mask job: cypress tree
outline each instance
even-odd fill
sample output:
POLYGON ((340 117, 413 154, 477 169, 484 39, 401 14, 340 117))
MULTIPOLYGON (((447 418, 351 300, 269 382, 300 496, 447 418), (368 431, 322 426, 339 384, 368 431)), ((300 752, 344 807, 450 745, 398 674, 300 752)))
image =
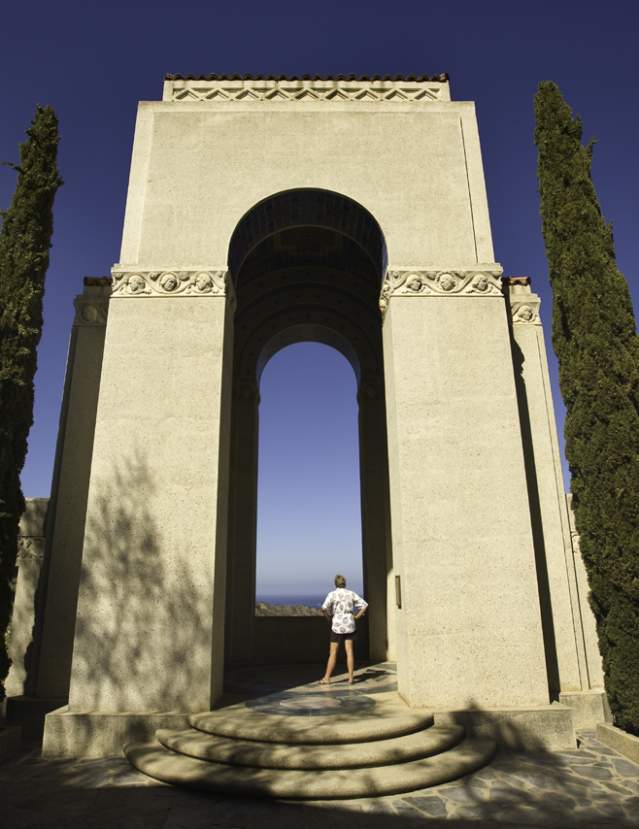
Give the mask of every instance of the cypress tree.
POLYGON ((2 213, 2 225, 0 229, 0 682, 4 682, 9 666, 6 645, 6 636, 13 602, 16 568, 18 524, 25 505, 19 478, 26 456, 28 434, 33 421, 34 378, 36 367, 36 350, 41 335, 44 280, 48 264, 53 225, 52 210, 56 192, 61 183, 57 168, 58 121, 52 108, 38 106, 25 141, 20 148, 20 164, 8 165, 17 171, 17 184, 10 207, 2 213))
POLYGON ((573 115, 554 82, 542 82, 535 98, 539 185, 543 231, 553 297, 553 344, 558 358, 560 386, 566 408, 565 433, 567 458, 571 473, 575 518, 591 591, 590 601, 595 615, 604 669, 606 690, 616 725, 633 734, 639 734, 639 343, 628 285, 616 266, 612 230, 603 218, 591 177, 592 145, 581 145, 582 121, 573 115))

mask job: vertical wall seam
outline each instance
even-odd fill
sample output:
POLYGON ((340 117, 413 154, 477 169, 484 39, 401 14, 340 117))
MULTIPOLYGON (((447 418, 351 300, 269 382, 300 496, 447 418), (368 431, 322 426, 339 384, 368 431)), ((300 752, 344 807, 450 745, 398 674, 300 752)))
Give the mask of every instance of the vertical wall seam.
POLYGON ((468 165, 468 158, 466 150, 466 146, 464 133, 463 120, 460 115, 459 121, 460 131, 466 176, 468 194, 474 245, 476 262, 479 262, 476 227, 475 226, 475 219, 473 207, 473 203, 468 165))

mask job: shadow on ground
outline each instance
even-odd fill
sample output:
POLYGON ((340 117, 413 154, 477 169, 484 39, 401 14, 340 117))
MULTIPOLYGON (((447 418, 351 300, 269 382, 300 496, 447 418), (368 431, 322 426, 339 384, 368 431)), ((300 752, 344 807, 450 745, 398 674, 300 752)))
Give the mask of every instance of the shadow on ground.
POLYGON ((401 829, 448 827, 452 829, 482 829, 488 827, 542 826, 547 827, 605 826, 626 829, 639 826, 639 767, 598 743, 590 734, 583 736, 580 748, 566 752, 500 753, 487 767, 461 780, 413 793, 352 801, 294 802, 244 799, 204 795, 160 784, 134 771, 125 760, 43 761, 33 752, 0 766, 0 796, 3 806, 3 825, 15 829, 50 829, 54 827, 110 829, 137 829, 265 829, 270 826, 279 829, 385 829, 392 826, 401 829))

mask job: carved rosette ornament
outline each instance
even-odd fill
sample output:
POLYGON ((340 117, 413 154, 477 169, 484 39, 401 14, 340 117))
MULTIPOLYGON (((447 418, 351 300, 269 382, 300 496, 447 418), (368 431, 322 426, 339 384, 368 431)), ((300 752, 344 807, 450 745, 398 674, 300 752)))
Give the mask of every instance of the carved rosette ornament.
POLYGON ((44 546, 44 539, 40 537, 19 536, 18 541, 17 557, 16 561, 18 565, 25 564, 28 560, 42 561, 44 556, 43 548, 44 546))
POLYGON ((121 271, 113 270, 112 297, 149 297, 172 296, 225 296, 230 285, 230 281, 226 270, 190 270, 152 271, 121 271))
POLYGON ((106 325, 108 310, 108 299, 90 298, 81 296, 76 298, 74 302, 75 312, 74 325, 79 326, 94 326, 98 327, 106 325))
POLYGON ((540 303, 538 299, 536 302, 533 294, 529 301, 524 302, 511 302, 511 314, 513 324, 523 324, 542 325, 539 311, 540 303))
POLYGON ((394 295, 413 296, 503 296, 501 280, 501 269, 490 270, 457 270, 453 271, 431 270, 389 270, 383 284, 379 304, 383 315, 386 310, 390 297, 394 295))

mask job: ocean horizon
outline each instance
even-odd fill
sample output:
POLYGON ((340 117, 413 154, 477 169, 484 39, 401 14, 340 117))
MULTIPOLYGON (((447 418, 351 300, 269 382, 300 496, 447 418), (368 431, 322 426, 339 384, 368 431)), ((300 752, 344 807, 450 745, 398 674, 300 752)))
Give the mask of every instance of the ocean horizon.
MULTIPOLYGON (((295 593, 291 592, 286 594, 258 593, 256 596, 256 602, 279 605, 299 605, 320 608, 328 592, 328 591, 321 593, 295 593)), ((361 590, 354 588, 355 592, 361 595, 361 590)))

